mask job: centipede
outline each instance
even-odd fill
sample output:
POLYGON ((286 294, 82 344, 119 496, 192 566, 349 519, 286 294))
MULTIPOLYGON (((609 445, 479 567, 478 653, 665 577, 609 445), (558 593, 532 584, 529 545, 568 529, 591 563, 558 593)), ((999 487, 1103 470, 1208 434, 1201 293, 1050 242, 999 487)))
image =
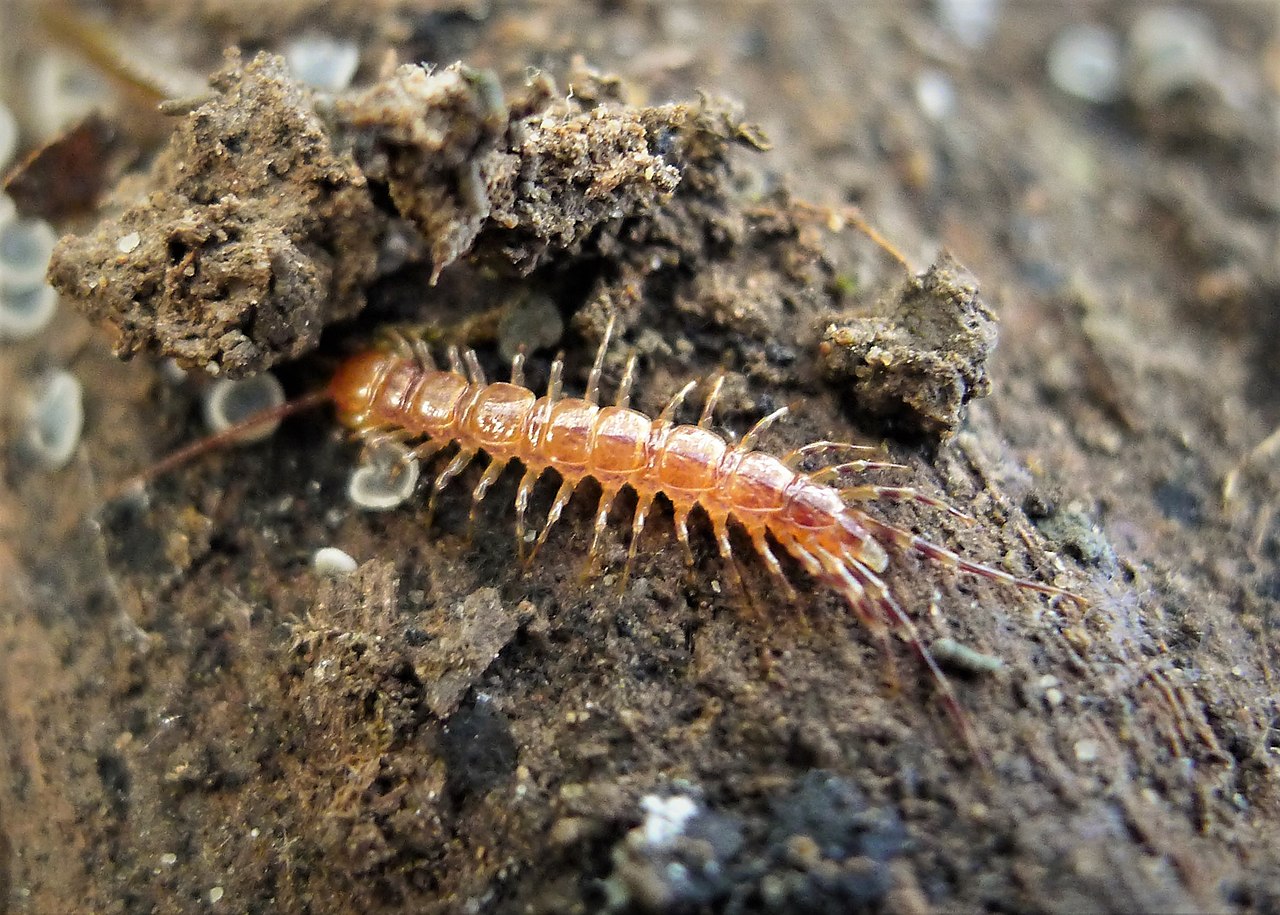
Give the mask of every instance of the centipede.
POLYGON ((691 565, 694 561, 689 527, 691 515, 699 508, 708 520, 720 556, 741 586, 743 582, 730 531, 736 525, 791 604, 799 597, 778 552, 785 554, 814 581, 835 591, 892 662, 890 637, 899 636, 926 669, 947 712, 975 756, 984 757, 958 694, 885 580, 891 552, 919 554, 942 567, 1083 605, 1087 601, 1076 593, 965 559, 955 551, 870 515, 865 506, 879 501, 912 502, 939 509, 971 525, 975 520, 949 504, 911 487, 868 484, 864 473, 904 466, 871 458, 872 446, 823 440, 805 444, 780 457, 756 448, 761 435, 790 411, 784 406, 763 417, 734 443, 711 427, 725 375, 713 376, 697 423, 677 424, 675 416, 699 382, 688 381, 654 418, 630 406, 638 359, 634 353, 628 358, 612 405, 600 404, 601 380, 616 321, 610 317, 581 397, 564 394, 564 354, 552 361, 545 391, 541 396, 525 384, 524 353, 514 355, 508 381, 490 382, 474 349, 448 346, 442 366, 423 337, 403 330, 388 330, 378 343, 344 358, 323 388, 180 450, 149 468, 144 477, 158 475, 204 451, 242 435, 247 427, 330 402, 340 424, 364 442, 395 441, 424 463, 447 453, 449 458, 435 476, 426 507, 429 523, 442 492, 479 457, 489 459, 471 494, 469 529, 474 529, 483 499, 510 464, 524 467, 514 500, 516 545, 522 562, 532 563, 578 488, 593 479, 600 491, 585 568, 594 569, 615 502, 628 489, 636 495, 620 591, 629 579, 647 521, 660 497, 670 504, 675 535, 691 565), (527 522, 531 493, 548 470, 561 480, 540 531, 531 536, 527 522), (839 453, 864 455, 810 472, 803 466, 814 456, 839 453))

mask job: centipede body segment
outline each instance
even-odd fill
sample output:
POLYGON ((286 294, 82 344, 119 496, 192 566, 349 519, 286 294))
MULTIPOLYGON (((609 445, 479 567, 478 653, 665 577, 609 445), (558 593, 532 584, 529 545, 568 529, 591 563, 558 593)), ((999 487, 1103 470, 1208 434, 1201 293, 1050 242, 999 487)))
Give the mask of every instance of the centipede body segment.
POLYGON ((786 412, 785 408, 763 418, 738 443, 730 443, 709 427, 721 386, 714 381, 697 425, 676 424, 674 414, 695 385, 686 385, 654 419, 628 407, 636 360, 629 360, 614 405, 600 406, 600 377, 612 327, 611 320, 581 398, 562 395, 562 360, 553 362, 548 388, 541 397, 524 385, 522 357, 515 357, 510 382, 488 383, 474 353, 450 348, 447 367, 438 367, 426 345, 408 338, 352 356, 335 373, 327 390, 342 423, 364 438, 387 436, 409 444, 420 458, 429 458, 452 446, 456 449, 435 480, 430 497, 432 509, 441 491, 483 452, 490 461, 473 490, 472 523, 486 492, 512 462, 525 468, 515 499, 517 542, 522 558, 533 558, 579 485, 590 476, 601 489, 587 562, 594 565, 613 504, 623 489, 632 488, 637 498, 623 580, 629 576, 645 524, 659 494, 672 504, 676 537, 691 557, 688 525, 691 512, 699 506, 709 518, 717 547, 732 574, 738 576, 729 523, 740 525, 766 567, 788 596, 795 593, 774 547, 790 555, 815 580, 837 591, 857 618, 883 643, 891 632, 899 632, 931 674, 952 717, 972 747, 972 731, 952 687, 881 576, 890 562, 886 547, 918 553, 945 566, 1037 592, 1080 601, 1073 593, 963 559, 948 549, 872 517, 861 506, 875 500, 915 501, 967 516, 909 487, 840 484, 868 469, 896 466, 860 458, 810 473, 799 468, 816 451, 859 451, 861 447, 819 441, 779 458, 755 449, 758 435, 786 412), (548 469, 557 472, 561 481, 544 524, 526 557, 527 512, 533 486, 548 469))

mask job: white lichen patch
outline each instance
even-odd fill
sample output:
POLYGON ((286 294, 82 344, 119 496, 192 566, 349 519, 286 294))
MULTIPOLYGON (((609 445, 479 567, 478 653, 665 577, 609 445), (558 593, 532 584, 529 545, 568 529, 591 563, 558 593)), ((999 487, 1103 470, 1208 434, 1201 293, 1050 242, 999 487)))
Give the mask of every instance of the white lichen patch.
POLYGON ((80 440, 84 422, 82 385, 74 375, 63 370, 56 370, 48 373, 37 383, 26 404, 23 445, 28 455, 44 468, 50 470, 62 469, 69 462, 80 440))
MULTIPOLYGON (((211 432, 219 433, 261 412, 279 406, 285 402, 285 394, 282 386, 273 374, 265 373, 241 379, 223 379, 215 382, 206 389, 203 401, 203 414, 206 425, 211 432)), ((264 440, 274 433, 279 424, 279 419, 252 428, 238 438, 239 442, 245 444, 264 440)))
POLYGON ((401 445, 390 441, 375 443, 365 450, 361 464, 352 472, 348 487, 348 496, 351 502, 364 509, 382 511, 397 507, 410 497, 416 485, 419 475, 419 466, 416 457, 401 445))
POLYGON ((29 288, 43 283, 57 236, 51 225, 42 219, 16 218, 0 224, 0 286, 11 288, 29 288))
POLYGON ((32 286, 22 287, 9 287, 0 285, 0 340, 18 340, 27 339, 37 334, 47 326, 55 313, 59 295, 53 288, 42 282, 32 286))

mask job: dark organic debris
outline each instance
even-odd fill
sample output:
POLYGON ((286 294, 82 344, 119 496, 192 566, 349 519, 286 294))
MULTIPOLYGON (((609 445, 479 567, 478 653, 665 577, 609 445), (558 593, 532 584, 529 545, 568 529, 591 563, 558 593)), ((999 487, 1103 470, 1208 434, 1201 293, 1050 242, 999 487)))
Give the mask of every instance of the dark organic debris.
POLYGON ((771 798, 766 832, 754 835, 740 818, 711 810, 702 802, 683 795, 668 797, 647 796, 642 803, 648 815, 643 825, 629 832, 613 851, 614 871, 605 885, 614 910, 677 913, 707 910, 734 912, 752 911, 835 915, 878 910, 894 884, 890 864, 907 849, 907 834, 895 811, 869 806, 854 783, 826 771, 812 769, 788 792, 771 798))
POLYGON ((965 405, 972 399, 988 395, 991 387, 985 365, 997 341, 997 317, 979 296, 975 279, 956 261, 946 253, 921 276, 908 280, 893 299, 877 305, 874 314, 832 324, 824 335, 822 351, 823 370, 832 381, 849 382, 849 399, 856 412, 886 421, 898 431, 914 436, 946 440, 955 434, 963 419, 965 405))

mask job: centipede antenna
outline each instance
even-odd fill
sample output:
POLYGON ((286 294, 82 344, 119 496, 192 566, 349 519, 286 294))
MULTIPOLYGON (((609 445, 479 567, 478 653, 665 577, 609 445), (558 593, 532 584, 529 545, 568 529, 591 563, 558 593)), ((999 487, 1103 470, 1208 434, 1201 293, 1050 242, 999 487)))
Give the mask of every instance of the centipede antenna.
POLYGON ((463 356, 470 380, 473 384, 480 385, 484 385, 488 384, 486 375, 475 351, 470 348, 466 348, 463 353, 463 356))
POLYGON ((725 379, 725 374, 721 371, 713 379, 702 411, 697 424, 699 428, 706 428, 710 426, 713 414, 720 397, 725 379))
POLYGON ((237 422, 218 432, 201 438, 175 451, 118 484, 108 488, 104 496, 104 501, 111 501, 127 490, 139 486, 168 473, 208 452, 232 445, 244 436, 266 426, 276 423, 289 416, 324 405, 332 399, 328 389, 321 389, 284 403, 261 410, 237 422))
POLYGON ((525 355, 522 348, 512 358, 512 363, 510 379, 510 383, 514 385, 523 387, 525 384, 524 367, 525 355))
POLYGON ((759 436, 772 425, 789 413, 789 407, 783 406, 759 420, 740 441, 737 446, 737 450, 745 452, 751 450, 759 436))
POLYGON ((629 407, 631 393, 637 368, 638 354, 634 352, 629 356, 617 393, 616 406, 625 409, 629 407))
POLYGON ((605 332, 598 350, 589 376, 584 398, 590 404, 598 404, 600 380, 606 353, 616 321, 616 314, 611 314, 606 325, 605 332))

